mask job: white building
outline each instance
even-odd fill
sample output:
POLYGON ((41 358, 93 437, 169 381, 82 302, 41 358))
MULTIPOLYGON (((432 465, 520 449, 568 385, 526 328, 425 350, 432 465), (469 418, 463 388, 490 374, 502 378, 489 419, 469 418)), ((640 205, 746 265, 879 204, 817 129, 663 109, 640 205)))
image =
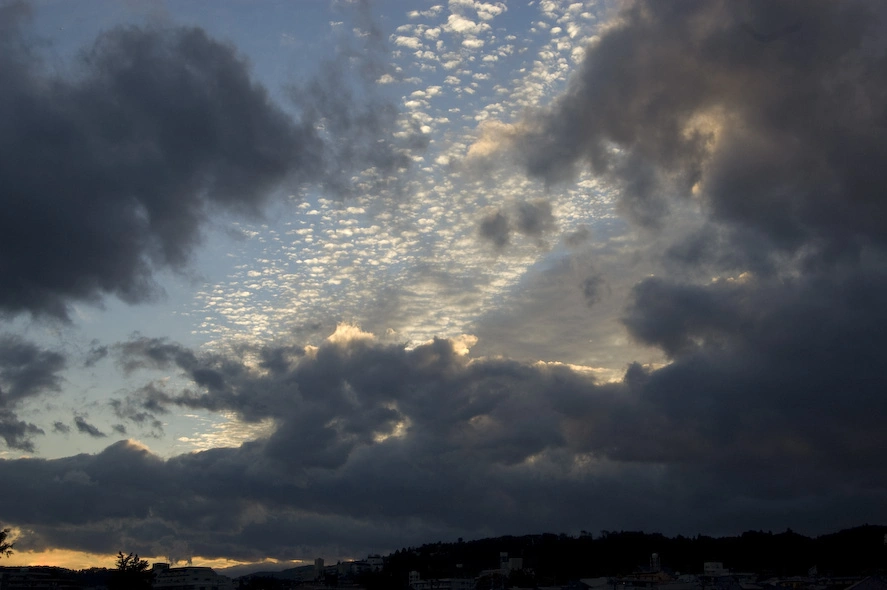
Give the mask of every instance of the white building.
POLYGON ((413 590, 475 590, 475 580, 466 578, 441 578, 443 579, 423 580, 415 581, 410 584, 413 590))
POLYGON ((523 569, 523 559, 510 557, 507 552, 500 552, 499 562, 500 566, 499 568, 502 573, 506 575, 513 571, 518 571, 523 569))
POLYGON ((724 567, 722 562, 704 562, 703 575, 708 576, 722 576, 729 575, 729 570, 724 567))
POLYGON ((155 568, 154 571, 155 575, 153 585, 154 590, 234 590, 234 584, 230 578, 218 574, 208 567, 155 568))

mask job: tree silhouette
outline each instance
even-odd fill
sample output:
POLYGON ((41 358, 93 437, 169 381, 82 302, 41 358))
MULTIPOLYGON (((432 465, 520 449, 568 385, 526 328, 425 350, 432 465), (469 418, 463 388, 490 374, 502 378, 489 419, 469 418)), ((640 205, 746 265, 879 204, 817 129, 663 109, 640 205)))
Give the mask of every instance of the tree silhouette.
POLYGON ((149 565, 147 560, 140 559, 138 555, 133 553, 125 554, 120 550, 117 557, 116 568, 112 573, 109 586, 109 590, 148 590, 152 588, 152 572, 148 570, 149 565))
POLYGON ((0 554, 5 554, 8 558, 13 553, 12 550, 14 543, 6 541, 10 533, 9 527, 4 529, 0 530, 0 554))

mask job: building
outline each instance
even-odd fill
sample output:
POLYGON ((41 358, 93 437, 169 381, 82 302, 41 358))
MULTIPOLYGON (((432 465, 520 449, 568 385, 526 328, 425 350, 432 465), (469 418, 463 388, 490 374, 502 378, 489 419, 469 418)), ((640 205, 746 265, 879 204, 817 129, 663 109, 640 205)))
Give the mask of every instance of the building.
POLYGON ((371 571, 371 565, 366 561, 345 561, 337 563, 336 572, 339 576, 346 577, 354 577, 366 572, 371 571))
POLYGON ((153 570, 155 574, 153 585, 154 590, 234 590, 234 583, 230 578, 218 574, 208 567, 191 567, 169 568, 167 564, 155 564, 153 570))
POLYGON ((703 575, 706 576, 713 577, 729 575, 729 570, 724 567, 722 562, 704 562, 703 571, 703 575))
POLYGON ((409 574, 409 585, 412 590, 474 590, 476 585, 476 580, 469 578, 448 578, 421 580, 419 572, 412 570, 409 574))
POLYGON ((366 560, 370 567, 372 571, 377 572, 382 570, 384 565, 384 560, 380 555, 376 554, 370 554, 366 560))
POLYGON ((658 588, 662 585, 673 581, 671 576, 664 572, 660 571, 656 572, 638 572, 627 576, 623 576, 615 579, 615 584, 624 590, 629 589, 641 589, 658 588))
POLYGON ((421 580, 413 583, 410 587, 414 590, 474 590, 476 586, 475 580, 467 578, 441 578, 443 579, 421 580))
POLYGON ((519 571, 523 569, 523 559, 510 557, 507 552, 500 552, 499 561, 499 570, 505 575, 506 575, 513 571, 519 571))

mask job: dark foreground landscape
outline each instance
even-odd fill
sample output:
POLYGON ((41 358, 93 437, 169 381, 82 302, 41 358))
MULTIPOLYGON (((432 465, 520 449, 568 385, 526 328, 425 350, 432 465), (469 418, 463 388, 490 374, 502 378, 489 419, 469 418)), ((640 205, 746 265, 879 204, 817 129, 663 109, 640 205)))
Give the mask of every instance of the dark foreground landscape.
POLYGON ((866 525, 812 538, 793 532, 749 531, 733 537, 690 537, 620 531, 583 532, 578 536, 550 533, 431 544, 400 549, 387 556, 370 556, 365 560, 328 564, 320 557, 313 564, 277 572, 256 572, 233 579, 206 568, 152 564, 121 554, 117 569, 95 568, 79 571, 43 566, 0 568, 0 590, 15 590, 27 588, 86 589, 162 588, 169 590, 195 590, 324 588, 488 590, 499 588, 537 588, 621 590, 887 590, 887 526, 866 525))

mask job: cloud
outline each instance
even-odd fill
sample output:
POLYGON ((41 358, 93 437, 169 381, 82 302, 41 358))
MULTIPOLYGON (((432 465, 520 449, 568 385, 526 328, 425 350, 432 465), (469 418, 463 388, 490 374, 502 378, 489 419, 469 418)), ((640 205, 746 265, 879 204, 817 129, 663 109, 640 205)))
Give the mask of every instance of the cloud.
POLYGON ((75 416, 74 421, 78 432, 89 435, 90 437, 97 438, 104 438, 108 436, 106 434, 93 425, 88 423, 84 417, 80 416, 75 416))
POLYGON ((584 166, 619 189, 622 211, 639 226, 652 228, 669 244, 657 259, 667 271, 640 281, 633 289, 622 320, 636 342, 662 350, 672 362, 659 370, 629 369, 623 384, 644 402, 621 417, 638 428, 638 436, 613 446, 613 459, 646 461, 657 455, 665 464, 705 464, 721 457, 717 475, 729 480, 745 474, 756 493, 796 496, 801 485, 813 479, 812 464, 849 466, 843 477, 856 481, 876 462, 876 448, 884 442, 867 416, 885 412, 876 390, 883 382, 872 359, 884 353, 884 314, 876 302, 887 295, 883 200, 878 197, 887 150, 878 112, 869 108, 887 88, 876 3, 754 3, 740 7, 724 2, 690 2, 677 5, 634 1, 588 48, 586 57, 564 93, 550 107, 533 112, 517 126, 490 127, 492 135, 480 140, 517 153, 529 173, 552 183, 567 182, 584 166), (766 476, 778 466, 797 474, 798 480, 768 487, 766 476), (687 234, 686 211, 695 209, 702 226, 687 234), (667 435, 659 428, 675 429, 681 436, 667 435), (867 434, 850 434, 857 426, 867 434))
POLYGON ((605 30, 587 50, 587 57, 571 80, 567 91, 547 109, 539 110, 521 124, 525 131, 512 142, 529 172, 551 183, 568 180, 581 165, 619 184, 623 211, 644 224, 663 223, 671 198, 699 199, 715 219, 754 229, 775 248, 794 251, 818 240, 818 248, 856 248, 858 238, 883 243, 883 203, 876 188, 884 183, 879 163, 887 157, 887 143, 878 129, 878 109, 871 109, 887 86, 878 43, 877 4, 869 2, 755 3, 739 7, 728 2, 690 2, 671 5, 634 1, 623 10, 617 23, 605 30))
POLYGON ((405 47, 412 49, 419 49, 423 47, 421 42, 417 37, 401 36, 399 35, 394 38, 393 41, 395 45, 405 47))
POLYGON ((86 358, 83 363, 84 367, 93 367, 96 365, 108 355, 108 347, 104 345, 100 345, 97 340, 93 340, 90 344, 90 348, 86 354, 86 358))
POLYGON ((546 108, 531 113, 518 125, 483 128, 479 143, 516 154, 529 173, 552 184, 567 182, 584 167, 619 190, 621 210, 648 236, 657 236, 648 254, 661 265, 634 287, 622 320, 637 343, 660 349, 672 360, 668 367, 639 373, 647 399, 657 402, 657 418, 686 433, 685 447, 672 449, 678 455, 707 448, 725 458, 722 472, 744 466, 766 472, 765 463, 789 465, 793 456, 830 464, 855 459, 863 472, 875 459, 873 444, 883 444, 861 412, 884 412, 873 389, 884 381, 871 372, 870 360, 884 352, 884 316, 875 302, 887 295, 883 200, 879 196, 887 150, 880 112, 871 108, 885 92, 882 6, 873 2, 753 3, 739 7, 727 2, 689 2, 678 5, 634 1, 595 39, 564 94, 546 108), (847 433, 856 422, 868 433, 858 438, 847 433), (834 432, 843 442, 831 445, 834 432), (792 435, 773 435, 776 428, 792 435))
POLYGON ((588 305, 591 306, 599 302, 603 296, 602 292, 606 286, 606 282, 600 274, 592 274, 582 281, 582 293, 588 305))
MULTIPOLYGON (((521 124, 507 124, 492 120, 481 122, 479 129, 479 136, 469 147, 466 154, 468 158, 482 163, 496 155, 509 149, 516 140, 526 131, 521 124)), ((454 83, 458 84, 458 78, 454 83)))
POLYGON ((4 440, 9 448, 17 449, 29 452, 33 452, 35 449, 32 438, 37 435, 45 434, 44 430, 34 424, 23 421, 19 419, 17 414, 5 408, 0 408, 0 435, 4 440))
POLYGON ((873 361, 885 350, 880 333, 887 327, 887 318, 877 301, 886 293, 887 277, 882 269, 871 273, 855 269, 835 278, 831 273, 805 276, 785 282, 764 280, 720 281, 703 287, 652 278, 638 285, 624 322, 637 338, 661 347, 674 358, 670 365, 649 375, 646 387, 656 392, 657 405, 688 438, 702 437, 709 442, 705 452, 721 457, 721 470, 760 474, 756 485, 764 489, 763 473, 783 467, 798 477, 775 487, 793 495, 814 476, 808 470, 814 461, 822 470, 840 469, 845 481, 862 481, 879 460, 877 448, 885 443, 884 436, 873 429, 874 422, 887 408, 879 391, 883 382, 873 361))
MULTIPOLYGON (((123 536, 140 552, 159 539, 186 541, 193 555, 239 558, 311 556, 323 550, 344 553, 387 550, 437 535, 448 537, 564 529, 579 525, 642 527, 674 532, 735 530, 768 524, 817 531, 884 516, 887 485, 879 459, 885 436, 878 420, 885 410, 868 357, 859 357, 843 381, 834 379, 822 358, 808 365, 799 354, 792 374, 750 369, 765 356, 709 346, 682 352, 671 365, 655 370, 632 364, 618 383, 600 383, 589 372, 559 364, 472 357, 462 342, 438 340, 409 349, 364 337, 324 343, 284 366, 259 368, 247 360, 251 355, 186 354, 180 345, 143 339, 114 353, 146 366, 156 362, 155 348, 166 349, 164 374, 187 378, 188 384, 149 401, 167 406, 232 411, 245 420, 274 419, 273 432, 235 448, 220 448, 162 459, 132 442, 118 442, 98 454, 47 460, 0 461, 0 491, 16 511, 0 511, 0 518, 32 532, 20 542, 111 552, 123 536), (220 375, 216 381, 197 383, 207 372, 220 375), (315 538, 310 548, 292 539, 315 538), (866 494, 853 491, 864 481, 866 494), (72 513, 70 502, 83 508, 72 513)), ((784 310, 778 302, 759 321, 762 330, 784 310)), ((841 353, 849 359, 865 351, 862 340, 841 353)), ((778 369, 782 363, 774 353, 766 366, 778 369)), ((667 299, 667 285, 656 294, 667 299)), ((802 313, 815 315, 816 304, 802 313)))
POLYGON ((588 227, 583 225, 576 229, 575 231, 569 232, 565 235, 565 244, 570 247, 575 248, 580 246, 588 241, 591 236, 591 232, 588 227))
POLYGON ((459 14, 451 14, 448 18, 447 23, 442 28, 449 33, 467 35, 477 35, 490 30, 491 26, 483 22, 477 23, 459 14))
MULTIPOLYGON (((142 434, 154 438, 160 438, 164 432, 163 422, 156 415, 167 413, 167 410, 151 400, 157 399, 152 393, 154 390, 152 386, 148 385, 139 389, 145 398, 139 404, 130 398, 121 399, 113 398, 108 402, 115 416, 120 419, 129 421, 139 429, 142 434)), ((118 424, 113 427, 116 432, 124 435, 129 433, 123 424, 118 424)))
POLYGON ((5 265, 0 307, 11 312, 27 311, 65 317, 69 300, 95 301, 100 295, 112 293, 129 302, 143 301, 158 293, 151 276, 156 268, 183 266, 198 238, 198 229, 212 204, 254 214, 267 198, 269 190, 293 173, 315 167, 320 146, 313 130, 296 124, 270 102, 264 89, 250 81, 246 64, 231 47, 213 40, 198 28, 118 28, 101 34, 82 56, 79 76, 51 80, 22 36, 23 18, 3 15, 3 58, 0 65, 11 89, 0 103, 0 110, 9 123, 0 145, 4 165, 2 172, 4 210, 0 246, 5 265))
POLYGON ((28 451, 34 451, 33 436, 45 433, 39 426, 19 420, 15 410, 24 400, 46 393, 59 391, 62 383, 61 373, 66 366, 66 357, 59 353, 42 349, 16 336, 8 335, 0 335, 0 433, 8 447, 28 451))
MULTIPOLYGON (((388 62, 389 51, 385 36, 371 16, 368 3, 361 3, 356 9, 355 15, 361 34, 361 46, 353 47, 350 42, 342 40, 335 56, 323 62, 315 75, 307 83, 290 86, 289 94, 303 121, 318 129, 323 143, 323 158, 316 173, 320 174, 322 184, 327 191, 339 197, 380 193, 387 189, 399 191, 403 186, 414 155, 423 153, 430 141, 416 118, 403 116, 396 105, 378 89, 378 85, 401 78, 388 62)), ((395 35, 392 40, 396 46, 418 47, 418 39, 395 35)))
POLYGON ((66 358, 60 353, 41 349, 17 336, 6 335, 0 337, 0 389, 5 404, 13 404, 20 400, 43 392, 59 390, 61 383, 59 372, 63 370, 66 364, 66 358))
POLYGON ((486 214, 481 220, 479 227, 479 233, 480 237, 491 242, 498 248, 502 248, 508 244, 510 240, 511 227, 508 219, 505 214, 500 211, 493 211, 486 214))
POLYGON ((520 203, 517 207, 517 216, 516 229, 523 234, 534 237, 540 237, 544 234, 552 230, 556 227, 555 220, 550 202, 541 200, 528 201, 520 203))
POLYGON ((521 234, 538 239, 557 228, 551 205, 548 201, 541 199, 530 201, 524 201, 516 204, 510 214, 502 210, 488 210, 481 220, 478 231, 481 238, 491 242, 500 249, 509 244, 512 232, 515 231, 521 234))
MULTIPOLYGON (((97 455, 0 461, 0 519, 25 530, 20 549, 49 546, 113 553, 124 545, 140 552, 248 559, 355 555, 440 539, 581 528, 642 529, 689 534, 789 527, 813 533, 887 518, 883 378, 878 369, 885 352, 887 279, 881 199, 884 140, 879 125, 883 56, 866 3, 808 3, 800 20, 792 3, 733 4, 717 2, 628 3, 615 25, 601 30, 563 97, 512 125, 490 125, 468 156, 486 159, 510 150, 531 174, 555 185, 586 166, 621 194, 621 207, 636 225, 607 241, 602 224, 566 234, 476 325, 478 338, 438 339, 406 346, 344 324, 316 347, 293 341, 198 351, 164 338, 139 337, 104 348, 95 345, 91 360, 110 356, 130 379, 144 382, 110 406, 127 428, 161 428, 157 416, 186 409, 221 413, 262 429, 244 444, 163 458, 131 440, 113 444, 97 455), (540 362, 540 341, 551 356, 540 362), (619 314, 621 326, 605 323, 619 314)), ((354 95, 336 94, 342 74, 334 69, 296 95, 327 158, 313 173, 326 179, 328 160, 365 164, 372 138, 402 123, 389 112, 348 111, 354 95), (357 138, 355 148, 327 143, 334 138, 357 138)), ((536 239, 554 230, 553 209, 548 200, 516 200, 485 211, 476 233, 501 249, 519 234, 536 239)), ((464 298, 471 282, 430 263, 420 285, 437 297, 464 298)), ((403 145, 393 141, 379 154, 378 170, 399 170, 403 145)), ((23 391, 51 391, 54 381, 18 379, 23 391)), ((45 377, 59 371, 36 350, 31 360, 45 377)), ((13 417, 2 423, 20 440, 31 426, 13 417)), ((372 62, 358 68, 373 82, 385 76, 372 62)), ((75 424, 81 432, 101 432, 78 415, 75 424)))
POLYGON ((639 276, 644 276, 647 266, 633 261, 637 254, 631 249, 625 249, 619 237, 607 242, 599 231, 595 242, 589 242, 586 236, 580 245, 570 245, 571 233, 548 250, 517 284, 475 321, 471 331, 478 336, 478 345, 472 349, 479 355, 498 356, 531 362, 542 359, 586 366, 595 369, 602 379, 619 379, 624 371, 627 362, 636 361, 643 363, 662 362, 662 354, 658 351, 631 341, 625 334, 625 326, 619 321, 625 301, 639 276))
POLYGON ((278 187, 296 190, 310 182, 336 194, 352 193, 351 179, 369 169, 376 184, 396 184, 390 176, 409 167, 411 150, 422 150, 428 140, 401 118, 390 102, 361 93, 383 74, 372 57, 344 52, 303 87, 291 91, 300 118, 292 117, 271 101, 265 89, 251 79, 248 65, 232 45, 212 39, 202 29, 189 27, 129 26, 104 31, 85 49, 68 75, 52 75, 43 65, 36 47, 27 41, 28 5, 8 2, 0 12, 0 70, 10 89, 0 100, 0 116, 7 122, 0 143, 3 218, 0 222, 0 258, 5 287, 0 292, 0 310, 14 314, 23 312, 67 318, 70 302, 95 302, 111 294, 130 304, 150 300, 161 292, 153 277, 161 269, 182 269, 188 262, 207 217, 219 208, 256 218, 278 187), (351 88, 343 79, 345 64, 354 57, 367 83, 351 88))
POLYGON ((62 434, 66 434, 70 433, 71 427, 62 422, 56 421, 53 425, 53 432, 61 433, 62 434))

